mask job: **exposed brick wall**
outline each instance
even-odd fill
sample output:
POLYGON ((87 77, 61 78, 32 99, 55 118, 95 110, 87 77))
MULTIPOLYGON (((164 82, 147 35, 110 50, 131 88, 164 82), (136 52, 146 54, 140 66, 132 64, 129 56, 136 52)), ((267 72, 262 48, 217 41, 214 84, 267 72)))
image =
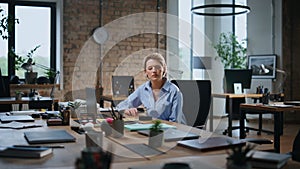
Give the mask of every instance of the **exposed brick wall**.
MULTIPOLYGON (((64 0, 64 10, 63 19, 64 23, 63 28, 64 31, 63 36, 63 45, 64 49, 63 56, 63 79, 65 99, 67 100, 72 99, 70 96, 70 91, 74 90, 72 84, 76 80, 72 78, 74 71, 85 71, 80 67, 76 65, 76 61, 78 60, 80 53, 82 49, 87 42, 91 35, 91 33, 95 28, 99 26, 99 0, 64 0)), ((76 82, 78 85, 83 87, 85 79, 76 74, 75 76, 83 80, 77 81, 76 82)))
MULTIPOLYGON (((99 52, 100 45, 96 44, 91 38, 93 30, 99 25, 100 13, 100 5, 99 0, 64 0, 64 33, 63 37, 64 49, 64 55, 63 57, 64 65, 63 69, 64 73, 64 100, 72 99, 70 96, 70 91, 79 89, 83 89, 88 86, 93 87, 100 81, 104 89, 104 94, 111 94, 111 75, 130 75, 135 77, 135 84, 137 86, 146 81, 142 68, 142 61, 145 55, 151 52, 156 51, 157 47, 161 49, 165 49, 165 35, 159 35, 159 41, 156 33, 144 33, 129 35, 119 41, 114 41, 125 35, 123 32, 128 32, 128 25, 133 26, 132 31, 145 30, 158 30, 163 34, 165 33, 165 17, 159 17, 159 24, 156 24, 158 20, 155 16, 151 17, 147 17, 142 20, 134 20, 130 22, 123 20, 126 24, 121 22, 124 17, 133 16, 132 14, 140 14, 146 12, 157 12, 157 0, 103 0, 102 17, 102 22, 104 27, 108 28, 110 41, 112 48, 108 48, 106 44, 101 46, 101 53, 99 52), (98 64, 100 60, 98 56, 102 56, 102 82, 99 78, 101 76, 99 72, 97 73, 98 64), (84 63, 85 66, 77 65, 79 60, 84 63), (95 75, 98 77, 90 78, 95 75)), ((165 0, 159 0, 160 12, 165 12, 165 0)))

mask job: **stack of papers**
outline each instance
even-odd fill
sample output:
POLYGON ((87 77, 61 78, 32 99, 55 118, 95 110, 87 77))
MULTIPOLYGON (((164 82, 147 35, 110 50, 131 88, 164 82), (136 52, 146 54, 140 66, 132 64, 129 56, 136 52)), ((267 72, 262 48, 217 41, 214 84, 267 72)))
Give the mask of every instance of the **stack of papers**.
POLYGON ((31 128, 36 127, 40 127, 44 126, 41 124, 29 123, 25 123, 13 121, 13 122, 2 124, 0 124, 0 128, 4 128, 19 129, 31 128))

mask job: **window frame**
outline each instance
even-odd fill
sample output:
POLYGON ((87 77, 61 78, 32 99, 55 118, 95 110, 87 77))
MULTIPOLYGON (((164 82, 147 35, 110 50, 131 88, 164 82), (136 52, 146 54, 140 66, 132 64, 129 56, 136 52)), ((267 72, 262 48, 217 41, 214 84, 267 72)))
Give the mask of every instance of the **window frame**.
MULTIPOLYGON (((56 56, 57 50, 57 43, 56 39, 57 35, 57 3, 55 2, 29 1, 24 1, 12 0, 10 1, 6 0, 2 3, 7 3, 8 5, 8 15, 15 19, 15 7, 18 6, 22 6, 43 7, 49 7, 51 12, 50 25, 51 25, 50 32, 50 68, 51 68, 56 71, 57 70, 56 66, 57 60, 56 56)), ((8 51, 13 48, 15 48, 15 25, 13 25, 13 28, 9 35, 8 42, 8 51)), ((16 74, 15 69, 14 58, 8 57, 8 76, 10 77, 16 74)))

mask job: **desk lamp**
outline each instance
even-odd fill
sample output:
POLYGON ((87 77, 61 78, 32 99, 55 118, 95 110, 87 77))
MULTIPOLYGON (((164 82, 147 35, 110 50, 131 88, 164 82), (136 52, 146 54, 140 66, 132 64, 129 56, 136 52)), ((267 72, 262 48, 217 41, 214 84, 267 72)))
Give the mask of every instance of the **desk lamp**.
MULTIPOLYGON (((275 68, 275 72, 281 74, 282 74, 283 78, 282 76, 282 79, 279 80, 279 85, 276 90, 280 93, 283 93, 283 85, 287 77, 287 75, 286 71, 285 71, 281 69, 275 68)), ((271 71, 269 70, 273 70, 274 69, 270 66, 267 66, 263 64, 261 64, 261 70, 263 74, 267 74, 271 71)))

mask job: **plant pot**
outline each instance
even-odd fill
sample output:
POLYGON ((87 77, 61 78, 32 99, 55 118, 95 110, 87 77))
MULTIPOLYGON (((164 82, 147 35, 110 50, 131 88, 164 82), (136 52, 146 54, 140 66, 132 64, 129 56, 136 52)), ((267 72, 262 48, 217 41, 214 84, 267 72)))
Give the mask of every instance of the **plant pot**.
POLYGON ((105 136, 110 136, 112 133, 112 126, 105 121, 104 120, 101 124, 101 129, 105 134, 105 136))
POLYGON ((21 100, 22 99, 22 95, 23 94, 20 93, 16 94, 15 99, 17 100, 21 100))
POLYGON ((50 84, 54 84, 55 78, 56 77, 49 77, 50 84))
POLYGON ((124 134, 124 121, 122 120, 113 120, 112 127, 113 128, 112 132, 112 136, 116 138, 122 137, 124 134))
POLYGON ((250 162, 248 160, 246 163, 242 164, 235 164, 232 159, 227 159, 226 168, 229 169, 251 169, 252 167, 250 162))
POLYGON ((161 147, 163 145, 164 139, 164 133, 161 129, 159 132, 154 131, 150 131, 150 133, 148 143, 149 146, 154 148, 161 147))
POLYGON ((25 83, 28 84, 35 84, 37 79, 37 74, 39 73, 35 72, 25 72, 25 83))

